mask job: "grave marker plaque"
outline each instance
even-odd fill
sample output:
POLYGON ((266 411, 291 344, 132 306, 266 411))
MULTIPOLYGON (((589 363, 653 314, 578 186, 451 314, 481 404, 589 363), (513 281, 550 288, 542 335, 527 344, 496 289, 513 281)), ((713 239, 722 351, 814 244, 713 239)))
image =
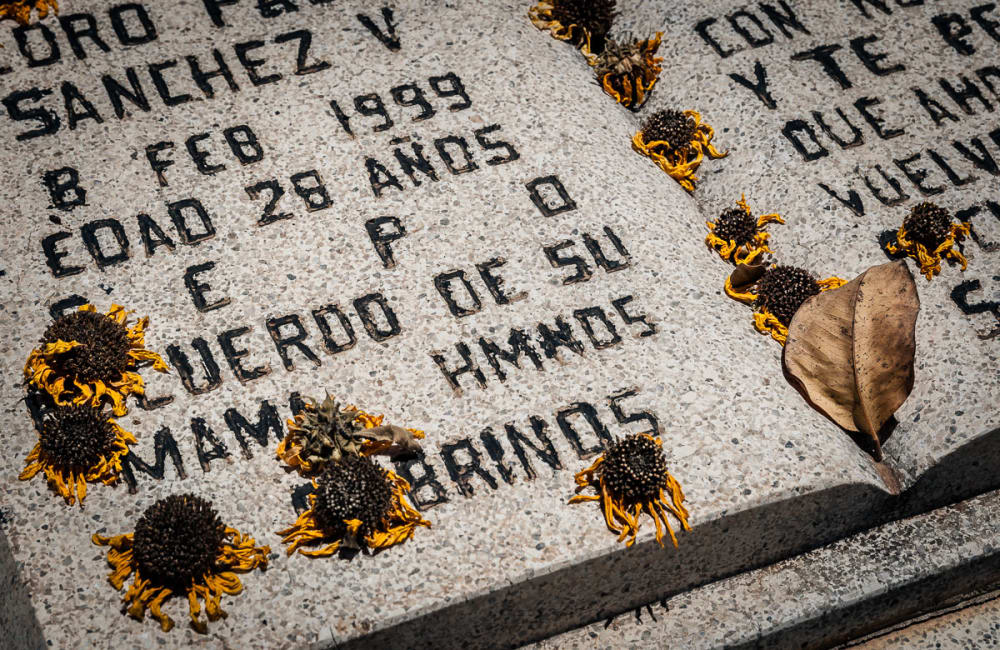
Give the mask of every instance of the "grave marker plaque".
POLYGON ((917 510, 995 487, 998 375, 992 288, 996 282, 996 127, 995 26, 970 3, 956 3, 957 24, 938 7, 880 8, 882 3, 764 3, 740 10, 729 2, 623 5, 622 24, 666 25, 668 65, 645 112, 671 106, 702 109, 730 156, 706 165, 693 197, 629 147, 642 118, 610 104, 575 51, 532 27, 523 4, 502 0, 487 3, 180 0, 169 3, 66 0, 59 18, 0 31, 0 166, 3 399, 5 417, 2 511, 3 629, 18 645, 219 644, 277 647, 385 644, 392 646, 509 645, 538 638, 834 539, 899 512, 917 510), (916 384, 880 465, 804 401, 781 375, 780 351, 721 290, 729 268, 704 247, 705 221, 745 193, 757 209, 787 216, 774 238, 786 258, 821 273, 852 277, 885 259, 877 240, 921 194, 913 169, 929 160, 941 170, 942 204, 976 211, 967 273, 948 268, 930 284, 921 279, 916 384), (146 370, 147 397, 119 421, 137 436, 117 487, 92 486, 83 508, 66 506, 40 479, 16 480, 37 437, 20 370, 51 318, 89 302, 103 311, 114 302, 152 320, 145 343, 172 367, 166 376, 146 370), (412 485, 411 500, 433 524, 402 546, 355 559, 286 557, 276 531, 292 525, 309 484, 276 461, 275 448, 302 399, 327 393, 425 433, 422 456, 391 463, 412 485), (126 533, 149 504, 179 491, 211 498, 223 519, 273 549, 268 570, 242 576, 245 589, 204 637, 187 627, 183 598, 165 606, 179 625, 169 633, 124 615, 93 534, 126 533), (669 470, 684 485, 693 531, 679 534, 680 549, 655 545, 651 523, 628 551, 606 529, 596 504, 566 505, 579 472, 613 439, 640 431, 662 436, 669 470), (939 97, 964 74, 984 95, 960 100, 940 126, 912 104, 918 87, 939 97), (907 198, 891 206, 866 179, 881 169, 906 188, 907 198), (822 68, 824 45, 841 46, 849 90, 822 68), (835 114, 863 131, 857 147, 845 140, 835 114), (758 58, 771 86, 751 92, 758 58), (954 173, 977 181, 955 182, 936 159, 955 159, 954 173))

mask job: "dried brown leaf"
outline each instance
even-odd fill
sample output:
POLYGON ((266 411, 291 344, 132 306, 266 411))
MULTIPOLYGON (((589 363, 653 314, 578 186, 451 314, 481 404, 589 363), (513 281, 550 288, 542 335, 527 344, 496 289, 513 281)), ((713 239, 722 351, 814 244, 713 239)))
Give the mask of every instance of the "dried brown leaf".
POLYGON ((766 270, 766 266, 762 264, 738 264, 730 275, 730 284, 734 290, 741 293, 747 290, 755 284, 764 274, 766 270))
POLYGON ((807 300, 796 313, 791 323, 783 357, 785 374, 811 405, 849 432, 859 432, 870 438, 876 458, 881 458, 879 432, 912 391, 915 347, 914 329, 919 306, 915 283, 905 262, 897 261, 873 267, 839 289, 826 291, 807 300))

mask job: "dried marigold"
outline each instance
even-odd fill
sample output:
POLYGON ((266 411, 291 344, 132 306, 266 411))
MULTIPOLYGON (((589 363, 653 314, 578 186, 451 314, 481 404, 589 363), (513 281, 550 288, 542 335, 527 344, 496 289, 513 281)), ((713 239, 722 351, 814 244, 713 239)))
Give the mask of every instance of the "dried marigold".
POLYGON ((542 0, 529 9, 529 18, 536 27, 551 34, 554 38, 572 43, 576 47, 587 57, 589 62, 593 65, 595 55, 604 49, 607 36, 614 20, 616 0, 542 0))
POLYGON ((49 486, 72 505, 77 498, 81 506, 87 493, 87 483, 116 484, 122 465, 122 457, 129 452, 128 445, 136 442, 135 437, 102 411, 85 406, 59 406, 47 415, 43 421, 38 442, 26 458, 26 466, 19 476, 19 480, 29 480, 41 471, 45 473, 49 486))
POLYGON ((141 318, 130 328, 126 324, 128 314, 122 306, 113 304, 107 315, 98 313, 93 305, 84 305, 76 312, 61 316, 52 323, 41 338, 39 347, 31 352, 23 370, 27 384, 50 394, 57 406, 89 404, 99 409, 105 397, 111 400, 115 416, 126 414, 125 398, 131 394, 144 394, 144 381, 136 371, 141 363, 151 362, 154 370, 167 373, 168 366, 159 355, 144 348, 144 333, 149 318, 141 318))
POLYGON ((394 473, 379 466, 369 458, 355 455, 345 455, 341 460, 329 464, 324 472, 313 482, 314 492, 309 497, 309 508, 303 512, 292 526, 276 533, 283 536, 282 542, 289 545, 286 554, 291 555, 296 551, 310 557, 329 556, 341 549, 359 549, 363 547, 377 551, 411 539, 416 526, 431 526, 408 502, 406 496, 410 488, 408 482, 394 473), (300 547, 325 544, 322 548, 309 551, 300 547))
MULTIPOLYGON (((846 280, 835 277, 817 280, 806 270, 796 267, 781 265, 773 265, 761 273, 754 281, 745 286, 733 287, 732 275, 726 280, 725 291, 730 297, 753 307, 755 328, 760 332, 768 334, 783 346, 787 338, 789 324, 800 306, 810 297, 824 291, 838 288, 846 284, 846 280)), ((745 269, 748 265, 740 265, 737 270, 745 269)))
POLYGON ((903 253, 919 262, 921 272, 929 281, 941 271, 941 259, 948 259, 949 263, 960 263, 963 271, 967 269, 967 260, 957 248, 955 243, 970 235, 970 226, 967 222, 953 223, 951 215, 947 210, 929 202, 923 202, 913 207, 896 234, 896 242, 889 243, 886 248, 892 254, 903 253))
POLYGON ((418 451, 420 447, 416 440, 424 438, 424 431, 383 424, 384 415, 373 416, 353 406, 341 407, 335 399, 328 394, 322 403, 308 397, 303 411, 287 421, 288 432, 276 450, 277 457, 303 474, 308 474, 321 470, 326 464, 339 460, 345 455, 370 455, 378 453, 394 454, 418 451))
POLYGON ((50 10, 57 14, 59 9, 57 0, 0 0, 0 20, 9 19, 13 20, 22 25, 27 25, 30 23, 32 12, 37 11, 38 19, 43 19, 47 17, 50 10))
POLYGON ((784 220, 776 213, 764 214, 754 218, 743 194, 736 207, 724 210, 714 222, 705 222, 709 230, 705 240, 706 245, 716 251, 722 259, 739 264, 749 264, 762 255, 772 253, 767 244, 770 234, 765 231, 766 224, 773 222, 784 224, 784 220))
POLYGON ((638 110, 645 102, 660 74, 662 58, 655 56, 661 43, 662 32, 657 32, 653 38, 642 40, 627 38, 625 44, 620 44, 613 39, 608 39, 605 49, 595 60, 594 67, 598 82, 607 94, 614 98, 618 103, 632 110, 638 110))
POLYGON ((706 153, 711 159, 725 157, 728 153, 719 151, 710 143, 714 137, 714 131, 710 125, 702 122, 700 114, 695 111, 660 110, 653 114, 633 137, 632 142, 633 147, 637 152, 650 158, 664 171, 678 182, 682 187, 690 192, 694 191, 697 178, 694 173, 699 167, 706 153))
POLYGON ((652 517, 656 528, 656 540, 662 547, 664 526, 675 547, 679 544, 666 513, 672 513, 684 530, 690 530, 688 519, 689 514, 683 504, 684 495, 680 485, 668 471, 661 440, 644 433, 630 435, 610 446, 591 466, 575 475, 578 491, 594 486, 598 491, 597 495, 576 494, 568 503, 600 501, 606 524, 611 531, 619 534, 618 541, 626 541, 626 546, 634 545, 640 526, 640 516, 644 511, 652 517))
POLYGON ((134 532, 110 537, 94 534, 92 540, 96 545, 109 546, 107 561, 113 569, 108 580, 119 592, 130 575, 135 575, 123 599, 128 614, 141 621, 147 609, 160 624, 163 631, 169 631, 175 622, 161 609, 165 601, 173 595, 186 594, 192 627, 202 633, 207 632, 207 622, 201 619, 201 602, 204 602, 208 620, 213 621, 228 615, 220 607, 222 594, 240 594, 243 585, 236 573, 267 567, 269 546, 256 546, 254 539, 223 523, 209 501, 191 494, 169 496, 150 506, 139 519, 134 532))

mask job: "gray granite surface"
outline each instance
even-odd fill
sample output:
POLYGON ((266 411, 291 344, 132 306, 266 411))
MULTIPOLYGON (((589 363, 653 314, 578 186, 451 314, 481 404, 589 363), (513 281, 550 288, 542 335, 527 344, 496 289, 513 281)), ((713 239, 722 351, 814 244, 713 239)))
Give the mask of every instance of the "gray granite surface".
MULTIPOLYGON (((347 643, 388 646, 507 645, 529 641, 825 543, 876 522, 986 489, 995 481, 997 410, 996 340, 979 340, 990 314, 963 315, 948 297, 959 271, 921 285, 917 382, 889 448, 890 466, 879 467, 822 416, 808 408, 781 376, 778 346, 753 332, 747 311, 720 292, 727 267, 703 247, 704 218, 745 192, 756 210, 783 212, 789 220, 774 240, 791 261, 848 277, 884 260, 874 237, 901 219, 899 207, 855 217, 816 190, 815 178, 842 179, 861 157, 890 155, 878 145, 830 156, 815 171, 799 162, 779 133, 782 121, 841 95, 774 65, 797 106, 778 117, 762 113, 689 30, 693 22, 729 7, 682 2, 667 26, 669 65, 647 111, 671 102, 701 109, 731 156, 705 164, 695 201, 628 145, 640 120, 601 95, 580 56, 530 25, 520 2, 393 4, 401 50, 389 50, 355 16, 362 12, 383 27, 383 15, 368 2, 300 3, 299 11, 263 18, 251 1, 223 7, 224 29, 211 25, 202 2, 183 0, 147 6, 159 34, 154 43, 96 51, 79 61, 60 31, 61 62, 27 68, 9 29, 0 34, 4 89, 55 88, 42 102, 61 117, 59 133, 17 142, 14 136, 37 124, 0 119, 2 286, 2 403, 10 425, 3 432, 4 535, 17 570, 13 611, 55 647, 115 644, 293 647, 347 643), (177 373, 147 377, 151 397, 174 396, 171 403, 147 412, 136 408, 120 421, 138 436, 137 456, 152 461, 155 433, 169 426, 183 462, 184 476, 168 459, 162 481, 136 471, 137 492, 94 486, 83 509, 63 505, 40 481, 15 479, 36 439, 23 399, 19 368, 46 325, 51 304, 75 294, 105 308, 114 301, 152 319, 147 346, 162 353, 175 344, 191 358, 196 385, 206 378, 191 341, 203 337, 220 368, 221 386, 201 395, 188 395, 177 373), (265 399, 287 418, 289 393, 321 394, 325 389, 393 422, 426 430, 425 457, 448 501, 424 510, 435 526, 399 548, 349 562, 284 556, 276 531, 295 520, 290 493, 304 481, 283 471, 270 452, 249 441, 245 451, 222 417, 232 407, 253 421, 265 399), (202 636, 185 627, 183 602, 167 605, 179 628, 167 634, 123 616, 90 533, 125 533, 150 503, 178 490, 209 496, 228 522, 273 548, 269 571, 245 576, 245 592, 222 603, 231 616, 202 636), (648 521, 637 546, 626 552, 604 528, 597 507, 567 506, 574 473, 592 461, 557 424, 560 411, 590 449, 600 441, 582 417, 566 409, 588 403, 613 436, 649 428, 641 419, 618 424, 612 406, 655 414, 671 470, 685 488, 693 532, 680 535, 680 550, 658 548, 648 521), (582 346, 580 354, 563 347, 538 370, 525 358, 500 381, 477 345, 481 336, 505 344, 512 329, 551 325, 565 317, 582 346), (587 255, 583 234, 593 236, 614 260, 607 226, 630 253, 630 266, 610 273, 594 264, 590 280, 563 285, 573 266, 552 267, 542 248, 572 239, 564 254, 587 255), (130 243, 130 259, 100 270, 83 245, 81 227, 109 217, 120 220, 130 243), (137 69, 153 109, 116 119, 99 80, 106 73, 124 81, 126 65, 137 69), (531 416, 542 419, 560 462, 552 469, 529 449, 532 479, 502 431, 511 422, 530 437, 531 416), (436 274, 463 269, 481 297, 481 311, 455 319, 434 287, 436 274), (349 313, 358 343, 337 355, 325 350, 311 312, 333 302, 349 313), (214 221, 215 236, 185 245, 171 224, 166 205, 194 196, 214 221), (291 348, 292 369, 286 369, 265 324, 289 313, 301 317, 318 364, 291 348), (353 302, 378 291, 400 321, 400 333, 378 342, 366 333, 353 302), (85 206, 55 210, 41 175, 64 166, 76 168, 88 193, 85 206), (526 183, 556 174, 578 208, 544 217, 530 200, 526 183), (392 245, 396 267, 387 270, 369 240, 364 223, 385 215, 399 218, 409 234, 392 245), (244 368, 269 367, 266 377, 238 382, 216 341, 220 333, 246 326, 244 368), (215 46, 232 69, 238 93, 217 76, 212 99, 191 81, 185 57, 195 55, 207 70, 215 46), (973 440, 982 445, 903 505, 883 477, 896 472, 912 487, 973 440), (438 352, 455 368, 458 342, 468 342, 486 379, 483 388, 467 372, 453 391, 430 355, 438 352), (610 317, 622 340, 601 350, 590 342, 573 311, 598 306, 610 317), (465 137, 479 169, 452 176, 433 148, 436 137, 465 137), (250 125, 266 152, 263 161, 240 166, 225 143, 224 128, 250 125), (210 261, 208 299, 231 298, 229 305, 199 313, 183 283, 186 269, 210 261), (332 206, 307 213, 289 177, 318 169, 332 206), (252 198, 243 188, 274 178, 287 190, 275 212, 295 215, 262 227, 257 224, 267 193, 252 198), (58 245, 83 272, 58 279, 50 271, 40 242, 60 230, 71 235, 58 245), (421 143, 439 178, 406 179, 392 155, 421 143), (68 127, 62 81, 74 83, 103 116, 68 127), (392 104, 391 89, 411 82, 423 89, 436 115, 413 123, 418 107, 392 104), (428 79, 453 72, 464 82, 472 107, 449 111, 458 99, 434 95, 428 79), (171 60, 169 92, 198 99, 166 108, 148 76, 147 65, 171 60), (258 75, 283 74, 276 82, 254 87, 232 46, 260 40, 258 75), (395 126, 373 133, 378 119, 353 111, 355 97, 371 92, 383 97, 395 126), (296 43, 274 38, 304 28, 314 36, 304 66, 328 60, 328 69, 296 76, 296 43), (502 258, 503 290, 524 297, 497 305, 475 265, 502 258), (374 194, 364 167, 367 156, 380 160, 399 176, 402 187, 374 194), (136 214, 148 214, 177 244, 147 252, 139 235, 136 214), (213 175, 199 174, 183 142, 196 133, 210 134, 197 144, 227 168, 213 175), (192 423, 201 417, 219 437, 218 458, 200 461, 192 423), (162 188, 147 161, 146 145, 174 143, 162 188), (503 164, 486 164, 511 155, 501 146, 476 144, 476 131, 493 125, 484 141, 510 143, 520 155, 503 164), (627 314, 645 315, 656 331, 618 315, 612 301, 630 296, 627 314), (481 435, 487 428, 501 440, 502 466, 491 457, 481 435), (464 443, 480 456, 482 472, 462 479, 470 457, 464 443), (330 101, 349 112, 354 138, 342 130, 330 101)), ((970 276, 987 281, 998 257, 969 246, 970 276)), ((92 12, 109 40, 108 2, 78 0, 62 12, 92 12)), ((623 20, 659 24, 666 10, 651 3, 623 9, 623 20)), ((794 3, 808 9, 816 31, 800 47, 812 47, 827 36, 822 3, 794 3)), ((964 62, 914 50, 893 55, 960 71, 964 62)), ((950 138, 981 133, 981 116, 947 127, 950 138)), ((921 38, 897 39, 916 49, 927 43, 925 17, 913 24, 921 38)), ((955 195, 956 205, 978 201, 982 183, 955 195)), ((919 144, 931 137, 916 126, 906 137, 919 144)), ((727 60, 744 66, 757 55, 742 52, 727 60)), ((414 496, 432 502, 436 493, 426 484, 414 496)), ((852 21, 837 38, 869 29, 852 21)))
MULTIPOLYGON (((1000 578, 1000 493, 994 492, 922 515, 892 522, 802 555, 677 595, 529 646, 541 650, 560 648, 651 648, 658 647, 713 648, 830 648, 929 612, 933 612, 996 584, 1000 578)), ((851 647, 874 648, 992 647, 996 642, 996 600, 968 610, 961 610, 898 630, 851 647)))
POLYGON ((989 600, 971 605, 917 622, 900 629, 876 637, 864 643, 853 646, 864 650, 880 650, 893 648, 934 649, 965 648, 971 649, 996 647, 1000 642, 1000 604, 995 595, 989 600))

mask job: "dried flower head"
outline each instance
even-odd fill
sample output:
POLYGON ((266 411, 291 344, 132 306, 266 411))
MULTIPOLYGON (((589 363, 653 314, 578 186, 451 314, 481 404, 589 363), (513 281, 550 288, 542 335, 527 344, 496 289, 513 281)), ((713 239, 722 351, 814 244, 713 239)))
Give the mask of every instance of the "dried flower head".
POLYGON ((168 496, 147 509, 136 523, 133 542, 133 551, 137 567, 141 574, 156 583, 181 588, 211 570, 220 551, 226 528, 209 501, 191 494, 168 496))
POLYGON ((650 158, 664 171, 689 192, 693 192, 697 178, 694 174, 707 153, 711 159, 724 157, 728 153, 718 151, 711 143, 715 132, 707 123, 703 123, 699 114, 695 111, 660 110, 650 116, 642 127, 634 136, 632 141, 633 147, 637 152, 650 158))
POLYGON ((632 110, 638 110, 643 105, 656 82, 661 71, 662 58, 655 56, 661 42, 662 32, 657 32, 653 38, 640 40, 627 36, 622 45, 613 39, 608 39, 604 50, 596 59, 594 66, 597 79, 604 91, 622 105, 632 110))
POLYGON ((554 38, 569 42, 578 48, 589 58, 603 50, 606 38, 614 21, 616 0, 542 0, 529 9, 529 17, 534 25, 542 30, 549 31, 554 38))
POLYGON ((631 435, 614 443, 589 467, 576 475, 577 492, 589 487, 597 487, 598 495, 578 494, 570 499, 569 503, 596 501, 601 503, 606 524, 611 531, 619 534, 618 542, 628 539, 625 544, 630 547, 635 541, 640 527, 639 518, 644 510, 653 518, 656 529, 656 540, 663 547, 663 525, 676 548, 677 540, 666 513, 671 512, 685 530, 690 530, 687 511, 683 505, 684 496, 680 485, 668 471, 660 439, 642 433, 631 435))
POLYGON ((26 459, 26 466, 19 476, 20 480, 29 480, 41 471, 45 472, 50 487, 72 505, 77 498, 81 505, 86 495, 88 482, 112 485, 118 481, 123 456, 128 453, 128 445, 136 442, 132 434, 124 430, 107 414, 100 410, 84 406, 59 406, 45 417, 37 443, 26 459))
POLYGON ((709 231, 706 237, 706 245, 714 250, 725 260, 739 264, 752 262, 760 256, 772 252, 766 243, 770 235, 764 229, 769 222, 785 223, 777 213, 766 214, 754 218, 744 195, 737 203, 737 207, 724 210, 715 221, 706 223, 709 231))
POLYGON ((0 20, 9 19, 13 20, 22 25, 26 25, 30 23, 32 11, 37 11, 38 19, 43 19, 47 17, 50 10, 58 15, 58 4, 57 0, 0 0, 0 20))
POLYGON ((288 546, 287 553, 291 556, 296 550, 309 557, 330 556, 341 548, 350 549, 367 548, 379 550, 410 539, 416 526, 431 526, 406 500, 409 484, 393 472, 382 468, 367 457, 346 455, 341 460, 329 464, 321 476, 313 482, 315 492, 309 496, 310 507, 299 516, 292 527, 278 532, 288 546), (322 549, 304 550, 300 546, 326 543, 322 549))
POLYGON ((352 406, 342 407, 329 393, 321 404, 313 398, 308 398, 304 410, 288 421, 288 433, 279 445, 276 452, 278 458, 305 475, 320 470, 329 463, 339 460, 346 455, 369 455, 379 453, 393 454, 415 452, 420 448, 416 441, 424 437, 423 431, 382 424, 384 416, 373 416, 352 406))
POLYGON ((114 415, 120 416, 126 414, 125 399, 130 394, 144 394, 143 378, 135 371, 142 362, 152 362, 153 369, 167 373, 168 367, 159 355, 144 348, 144 332, 149 318, 142 318, 132 327, 126 326, 127 312, 120 305, 112 305, 107 315, 98 313, 92 305, 84 305, 79 311, 61 316, 52 323, 42 337, 39 348, 32 350, 23 371, 28 384, 49 394, 57 405, 89 405, 100 409, 105 396, 112 402, 114 415))
POLYGON ((808 298, 823 291, 839 288, 847 282, 843 279, 835 277, 817 280, 806 270, 796 267, 781 265, 774 265, 769 268, 740 264, 726 281, 725 290, 730 297, 753 307, 755 327, 759 332, 769 334, 783 346, 787 338, 788 327, 799 308, 808 298), (751 268, 757 269, 754 280, 742 286, 734 286, 733 277, 751 268))
POLYGON ((767 270, 756 286, 757 298, 754 303, 754 308, 758 310, 767 310, 776 316, 781 323, 787 327, 795 313, 805 300, 820 293, 820 283, 807 271, 799 267, 777 265, 767 270))
POLYGON ((163 603, 174 594, 186 594, 193 628, 202 633, 207 632, 207 623, 200 618, 201 606, 200 601, 204 601, 208 621, 227 616, 220 606, 222 594, 236 594, 242 591, 242 584, 235 572, 245 572, 260 567, 265 569, 270 548, 266 546, 257 547, 253 538, 223 524, 209 501, 191 494, 171 495, 155 503, 146 510, 137 522, 134 533, 108 537, 96 534, 91 538, 95 544, 110 547, 107 555, 108 563, 113 569, 108 581, 120 591, 128 577, 134 573, 134 578, 123 598, 128 614, 141 621, 147 609, 160 624, 163 631, 169 631, 174 625, 173 620, 161 610, 163 603))
POLYGON ((947 210, 929 202, 922 202, 913 207, 896 234, 896 242, 888 243, 887 250, 893 254, 902 252, 918 261, 922 274, 929 280, 941 271, 942 258, 948 259, 950 263, 960 263, 963 271, 967 268, 967 260, 954 245, 970 234, 969 223, 953 223, 951 215, 947 210))

